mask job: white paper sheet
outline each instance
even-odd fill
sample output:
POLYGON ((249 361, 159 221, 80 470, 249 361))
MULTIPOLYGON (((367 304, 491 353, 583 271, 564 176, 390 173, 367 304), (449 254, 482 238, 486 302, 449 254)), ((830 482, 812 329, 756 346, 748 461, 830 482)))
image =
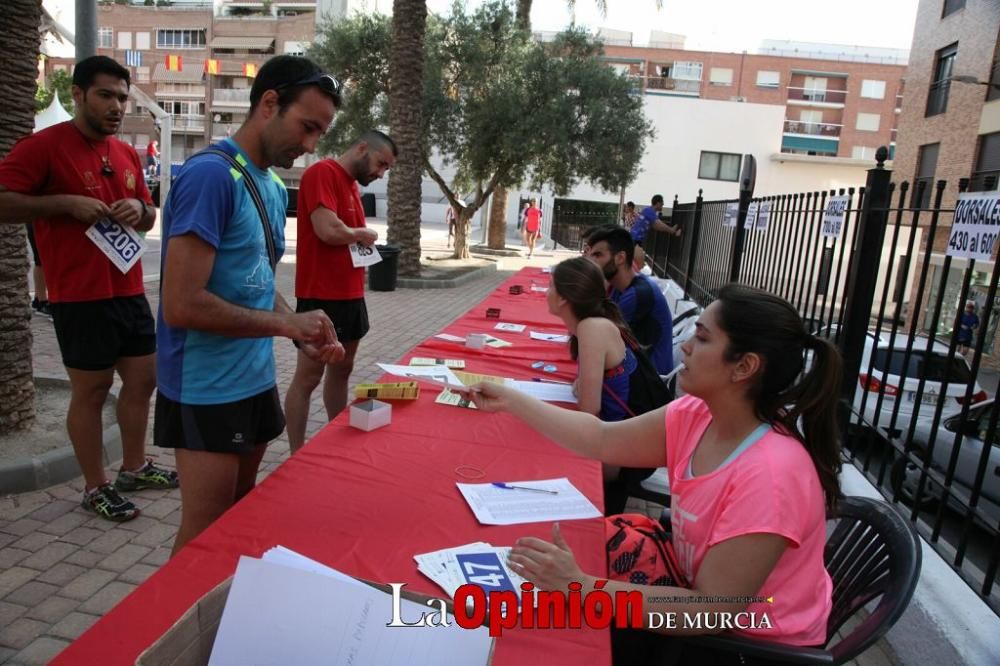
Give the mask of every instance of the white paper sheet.
POLYGON ((396 365, 391 364, 377 363, 376 365, 385 372, 394 375, 431 383, 452 388, 461 388, 465 386, 446 365, 422 366, 396 365))
POLYGON ((507 379, 505 385, 543 401, 552 402, 563 402, 575 404, 579 401, 574 394, 572 384, 566 384, 536 381, 527 381, 507 379))
POLYGON ((505 323, 501 322, 496 324, 495 329, 497 330, 515 332, 521 332, 525 330, 526 326, 522 324, 509 323, 505 323))
POLYGON ((359 242, 348 245, 352 263, 355 268, 371 266, 382 261, 382 257, 374 245, 367 246, 359 242))
POLYGON ((261 559, 265 561, 302 570, 325 575, 350 584, 364 586, 364 583, 339 571, 282 546, 275 546, 264 553, 261 559))
POLYGON ((479 484, 456 484, 481 524, 504 525, 590 518, 602 516, 601 512, 565 477, 556 479, 520 481, 504 480, 507 484, 558 491, 556 495, 513 489, 498 488, 491 483, 479 484))
POLYGON ((564 343, 569 342, 570 336, 566 334, 548 333, 536 331, 531 331, 530 334, 531 339, 533 339, 558 343, 564 343))
POLYGON ((457 336, 451 334, 443 333, 439 333, 432 337, 446 341, 464 343, 466 338, 457 336))
MULTIPOLYGON (((247 557, 241 557, 228 597, 209 663, 213 666, 284 665, 362 666, 369 664, 392 666, 430 665, 443 663, 486 664, 491 644, 486 627, 466 631, 452 621, 450 627, 411 629, 385 626, 392 620, 392 599, 390 595, 366 585, 353 585, 326 575, 247 557)), ((401 603, 401 620, 412 623, 433 609, 404 599, 401 603)))

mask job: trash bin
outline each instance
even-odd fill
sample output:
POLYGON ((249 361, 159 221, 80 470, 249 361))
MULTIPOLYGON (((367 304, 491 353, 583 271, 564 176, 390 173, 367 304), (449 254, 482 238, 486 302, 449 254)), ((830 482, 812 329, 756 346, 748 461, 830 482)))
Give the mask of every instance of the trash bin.
POLYGON ((398 246, 388 245, 376 245, 377 249, 383 261, 368 267, 368 289, 375 291, 395 291, 397 280, 398 257, 401 251, 398 246))
POLYGON ((361 195, 363 210, 365 217, 376 217, 376 210, 375 195, 372 193, 366 193, 361 195))

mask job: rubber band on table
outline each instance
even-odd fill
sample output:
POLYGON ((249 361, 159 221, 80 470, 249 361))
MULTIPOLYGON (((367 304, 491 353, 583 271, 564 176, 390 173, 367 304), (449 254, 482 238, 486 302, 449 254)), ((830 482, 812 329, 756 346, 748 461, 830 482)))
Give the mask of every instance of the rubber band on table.
POLYGON ((485 471, 477 467, 470 465, 459 465, 454 471, 456 475, 464 479, 473 480, 484 478, 486 475, 485 471))

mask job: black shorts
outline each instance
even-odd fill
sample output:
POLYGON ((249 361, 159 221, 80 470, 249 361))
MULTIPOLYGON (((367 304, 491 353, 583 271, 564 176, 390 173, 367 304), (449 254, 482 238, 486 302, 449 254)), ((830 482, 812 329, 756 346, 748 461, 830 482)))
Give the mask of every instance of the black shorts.
POLYGON ((64 365, 72 369, 95 371, 114 367, 120 358, 144 356, 154 353, 156 349, 155 322, 145 295, 139 295, 91 301, 60 303, 50 303, 54 326, 64 365))
POLYGON ((34 266, 38 268, 42 266, 38 251, 33 228, 33 224, 30 223, 26 225, 27 229, 27 234, 32 256, 34 266))
POLYGON ((339 341, 346 342, 359 340, 365 336, 370 328, 367 309, 364 298, 348 300, 329 300, 306 298, 298 298, 295 312, 300 313, 319 309, 324 311, 332 321, 339 341))
POLYGON ((157 391, 154 421, 154 444, 159 447, 245 455, 253 452, 260 445, 265 444, 278 437, 284 431, 285 421, 276 386, 256 395, 234 402, 210 405, 190 405, 177 402, 157 391))

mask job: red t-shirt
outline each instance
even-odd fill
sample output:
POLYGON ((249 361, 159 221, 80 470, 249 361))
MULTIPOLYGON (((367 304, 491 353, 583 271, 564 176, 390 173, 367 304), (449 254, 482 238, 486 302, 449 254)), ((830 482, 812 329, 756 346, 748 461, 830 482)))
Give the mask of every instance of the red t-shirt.
POLYGON ((155 143, 151 142, 147 144, 146 154, 150 157, 155 157, 158 153, 155 143))
POLYGON ((531 207, 526 210, 525 215, 525 227, 527 231, 532 232, 538 231, 540 227, 542 212, 538 207, 531 207))
MULTIPOLYGON (((141 199, 151 206, 152 201, 144 180, 138 155, 133 148, 112 137, 100 142, 91 142, 68 120, 23 138, 0 163, 0 185, 13 192, 37 196, 61 194, 81 195, 98 199, 109 205, 123 198, 141 199), (109 176, 101 173, 103 155, 107 156, 115 173, 109 176)), ((85 234, 89 225, 69 216, 34 220, 34 233, 46 280, 49 300, 55 303, 88 301, 144 294, 141 261, 126 274, 122 274, 85 234)))
POLYGON ((330 209, 346 226, 353 228, 366 228, 365 218, 357 183, 338 162, 332 159, 324 159, 307 168, 303 174, 299 189, 297 219, 296 278, 296 297, 329 300, 347 300, 363 298, 365 269, 353 267, 348 245, 328 245, 316 236, 311 219, 312 213, 320 206, 330 209))

